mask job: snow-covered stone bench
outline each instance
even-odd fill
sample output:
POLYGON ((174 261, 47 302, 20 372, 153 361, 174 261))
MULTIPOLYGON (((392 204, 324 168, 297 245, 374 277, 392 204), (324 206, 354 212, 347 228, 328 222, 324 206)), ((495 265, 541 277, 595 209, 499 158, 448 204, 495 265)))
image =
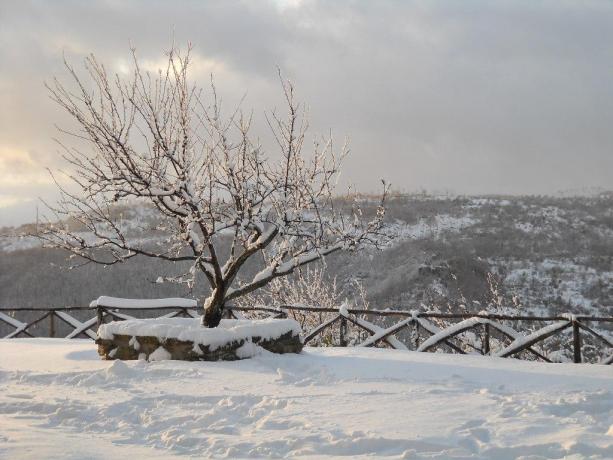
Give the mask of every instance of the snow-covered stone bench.
POLYGON ((138 359, 157 360, 170 359, 196 361, 238 360, 251 357, 263 349, 275 353, 299 353, 303 346, 300 326, 294 319, 237 320, 223 319, 217 328, 206 328, 201 325, 199 318, 156 318, 154 319, 132 319, 103 324, 99 327, 97 340, 98 352, 103 359, 133 360, 138 359))
POLYGON ((197 300, 184 298, 171 298, 149 299, 130 299, 105 296, 101 296, 89 303, 90 308, 105 307, 109 308, 145 310, 150 309, 177 308, 197 308, 197 300))

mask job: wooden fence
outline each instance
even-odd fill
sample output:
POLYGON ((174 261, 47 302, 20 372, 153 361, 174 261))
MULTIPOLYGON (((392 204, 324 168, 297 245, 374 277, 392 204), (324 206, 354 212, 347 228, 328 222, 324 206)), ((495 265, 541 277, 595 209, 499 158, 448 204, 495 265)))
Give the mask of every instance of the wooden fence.
MULTIPOLYGON (((466 354, 470 353, 502 357, 515 357, 552 362, 552 350, 545 351, 541 347, 548 338, 556 338, 559 347, 570 341, 573 363, 587 362, 584 350, 585 340, 590 339, 590 361, 605 364, 613 364, 613 341, 610 334, 613 318, 566 314, 555 316, 529 316, 488 313, 448 313, 390 310, 331 309, 288 305, 277 307, 229 307, 226 312, 228 317, 241 318, 245 315, 261 315, 281 318, 290 316, 301 320, 304 329, 307 323, 303 320, 311 315, 327 316, 304 332, 304 344, 315 344, 323 334, 333 335, 333 344, 340 346, 383 346, 391 348, 424 352, 439 351, 466 354), (526 331, 519 331, 509 324, 521 324, 526 331)), ((160 317, 199 317, 198 311, 192 307, 165 305, 143 307, 125 306, 108 306, 93 303, 90 307, 31 308, 0 308, 0 323, 13 329, 2 338, 33 337, 35 328, 44 337, 58 337, 58 322, 70 331, 60 336, 67 338, 96 338, 95 328, 104 321, 134 319, 136 314, 151 318, 154 312, 164 312, 160 317), (27 320, 19 319, 27 313, 31 318, 27 320), (47 322, 47 328, 35 327, 47 322)))

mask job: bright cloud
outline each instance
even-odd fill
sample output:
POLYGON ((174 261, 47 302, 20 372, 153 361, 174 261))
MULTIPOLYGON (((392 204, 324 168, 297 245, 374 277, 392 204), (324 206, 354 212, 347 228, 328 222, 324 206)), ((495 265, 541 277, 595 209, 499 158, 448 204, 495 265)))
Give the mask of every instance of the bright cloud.
POLYGON ((14 206, 19 204, 33 201, 33 198, 27 197, 22 197, 14 195, 6 195, 0 194, 0 208, 4 208, 14 206))
POLYGON ((48 172, 41 164, 37 162, 29 152, 24 150, 6 147, 0 147, 0 183, 4 188, 13 186, 20 187, 24 186, 47 185, 53 182, 48 172))

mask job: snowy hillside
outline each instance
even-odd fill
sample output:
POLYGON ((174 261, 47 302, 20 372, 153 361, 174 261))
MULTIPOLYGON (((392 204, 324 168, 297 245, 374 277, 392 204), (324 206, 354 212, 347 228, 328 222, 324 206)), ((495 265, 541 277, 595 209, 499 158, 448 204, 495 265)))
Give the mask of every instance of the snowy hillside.
MULTIPOLYGON (((581 197, 466 197, 415 195, 389 197, 384 232, 392 241, 381 251, 364 251, 354 254, 341 254, 328 258, 326 271, 330 278, 335 278, 344 295, 351 300, 357 279, 364 285, 371 307, 382 308, 459 310, 463 304, 469 310, 503 306, 535 314, 573 312, 579 314, 613 315, 613 193, 600 193, 581 197)), ((18 307, 72 305, 85 305, 100 295, 135 298, 170 297, 203 297, 207 283, 200 283, 192 293, 180 286, 153 283, 162 274, 172 275, 183 272, 181 265, 138 259, 109 268, 92 265, 69 271, 64 268, 69 265, 63 252, 41 249, 37 239, 9 236, 32 228, 0 230, 0 277, 0 305, 18 307)), ((149 208, 123 207, 116 210, 118 220, 131 238, 164 245, 163 231, 156 229, 156 218, 149 208)), ((374 203, 366 199, 362 202, 366 213, 374 211, 374 203)), ((256 273, 258 266, 246 267, 247 275, 256 273)))
POLYGON ((143 361, 116 362, 100 361, 91 340, 21 339, 0 342, 0 458, 30 459, 53 458, 96 459, 131 458, 291 458, 502 459, 528 458, 613 459, 613 379, 608 366, 559 364, 549 365, 514 360, 369 349, 308 349, 300 355, 264 355, 238 362, 196 363, 169 361, 148 363, 143 361))

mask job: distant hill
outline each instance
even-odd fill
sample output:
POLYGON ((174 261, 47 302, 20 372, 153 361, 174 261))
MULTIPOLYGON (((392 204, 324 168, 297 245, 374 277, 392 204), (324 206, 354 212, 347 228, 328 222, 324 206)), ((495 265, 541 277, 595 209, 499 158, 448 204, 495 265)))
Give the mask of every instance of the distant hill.
MULTIPOLYGON (((485 308, 514 309, 535 313, 570 311, 582 313, 613 315, 613 193, 600 191, 582 196, 487 196, 471 197, 461 196, 393 195, 388 203, 385 231, 394 241, 381 251, 370 250, 328 258, 326 273, 345 287, 347 298, 353 297, 351 280, 359 280, 366 288, 371 306, 379 308, 424 308, 481 310, 485 308)), ((192 293, 179 286, 153 283, 160 274, 179 273, 182 267, 148 259, 137 259, 111 268, 91 265, 67 271, 66 254, 56 250, 42 249, 38 240, 14 236, 29 229, 25 226, 17 229, 3 228, 0 239, 0 305, 17 307, 40 306, 83 305, 100 295, 147 298, 169 296, 189 296, 198 298, 206 295, 206 284, 201 282, 192 293)), ((148 207, 118 208, 132 238, 142 238, 154 244, 162 242, 152 229, 156 217, 148 207)), ((365 199, 365 207, 372 210, 375 206, 365 199)))

